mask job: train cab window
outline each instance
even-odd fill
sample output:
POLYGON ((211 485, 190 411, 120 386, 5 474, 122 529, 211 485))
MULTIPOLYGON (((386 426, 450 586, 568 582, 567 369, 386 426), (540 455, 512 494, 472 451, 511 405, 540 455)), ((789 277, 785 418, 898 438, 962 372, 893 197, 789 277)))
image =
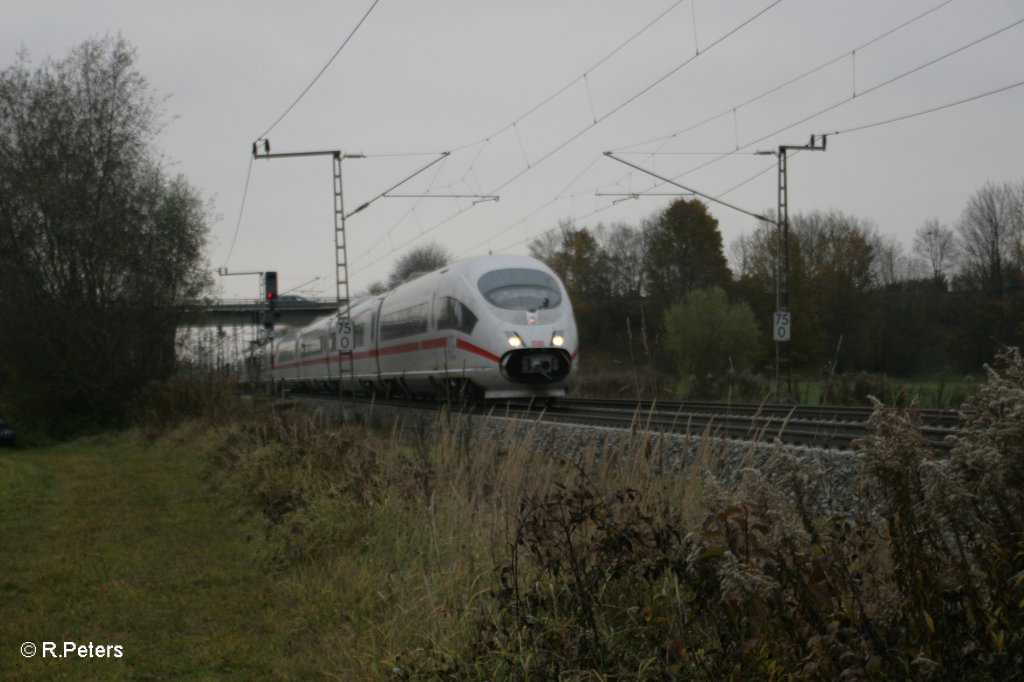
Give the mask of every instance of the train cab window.
POLYGON ((427 302, 382 315, 380 319, 380 341, 385 341, 424 333, 428 331, 429 306, 427 302))
POLYGON ((551 275, 538 270, 522 268, 509 268, 486 273, 478 280, 478 288, 487 301, 500 308, 514 310, 531 310, 555 308, 561 303, 561 297, 558 283, 551 275))
POLYGON ((477 321, 476 315, 466 306, 457 299, 449 297, 439 297, 435 304, 435 317, 438 330, 454 329, 471 335, 477 321))

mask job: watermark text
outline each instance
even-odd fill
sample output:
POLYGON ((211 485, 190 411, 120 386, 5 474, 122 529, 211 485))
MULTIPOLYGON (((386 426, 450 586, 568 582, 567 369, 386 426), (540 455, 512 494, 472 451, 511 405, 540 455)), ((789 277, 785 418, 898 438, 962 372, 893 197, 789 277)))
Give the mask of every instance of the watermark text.
POLYGON ((31 658, 39 654, 41 658, 122 658, 124 654, 123 645, 107 644, 98 644, 93 642, 81 643, 70 641, 59 642, 49 641, 43 641, 38 644, 31 642, 25 642, 20 645, 20 654, 26 658, 31 658))

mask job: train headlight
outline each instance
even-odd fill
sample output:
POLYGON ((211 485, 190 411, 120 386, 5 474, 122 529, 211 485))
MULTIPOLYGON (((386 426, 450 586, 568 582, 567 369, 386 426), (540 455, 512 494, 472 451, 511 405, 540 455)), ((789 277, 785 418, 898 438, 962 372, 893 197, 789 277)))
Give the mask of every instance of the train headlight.
POLYGON ((521 337, 517 333, 513 332, 507 332, 507 338, 509 345, 513 348, 518 348, 525 344, 524 343, 521 337))
POLYGON ((551 338, 551 342, 553 346, 559 347, 563 346, 564 342, 564 336, 562 332, 556 331, 551 338))

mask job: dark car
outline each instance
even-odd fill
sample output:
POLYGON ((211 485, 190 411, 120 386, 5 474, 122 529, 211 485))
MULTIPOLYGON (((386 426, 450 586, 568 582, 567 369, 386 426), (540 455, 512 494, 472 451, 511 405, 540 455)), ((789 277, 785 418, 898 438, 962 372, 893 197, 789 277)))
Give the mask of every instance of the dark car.
POLYGON ((14 429, 8 423, 1 419, 0 420, 0 446, 13 446, 15 441, 15 436, 14 429))

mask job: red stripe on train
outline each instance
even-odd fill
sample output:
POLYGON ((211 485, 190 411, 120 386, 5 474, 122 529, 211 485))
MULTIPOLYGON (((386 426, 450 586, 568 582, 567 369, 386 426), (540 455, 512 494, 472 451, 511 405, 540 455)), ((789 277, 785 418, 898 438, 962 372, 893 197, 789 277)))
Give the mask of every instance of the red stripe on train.
MULTIPOLYGON (((419 342, 413 342, 353 353, 353 359, 357 360, 370 359, 376 357, 443 348, 447 345, 447 340, 444 336, 419 342)), ((336 361, 336 354, 332 354, 314 359, 275 365, 273 369, 284 370, 312 366, 336 361)), ((500 357, 483 348, 462 339, 456 339, 456 348, 481 356, 495 362, 500 362, 500 357)))
POLYGON ((495 362, 500 362, 499 356, 493 354, 485 349, 468 342, 461 339, 456 339, 456 348, 464 350, 481 356, 495 362))

